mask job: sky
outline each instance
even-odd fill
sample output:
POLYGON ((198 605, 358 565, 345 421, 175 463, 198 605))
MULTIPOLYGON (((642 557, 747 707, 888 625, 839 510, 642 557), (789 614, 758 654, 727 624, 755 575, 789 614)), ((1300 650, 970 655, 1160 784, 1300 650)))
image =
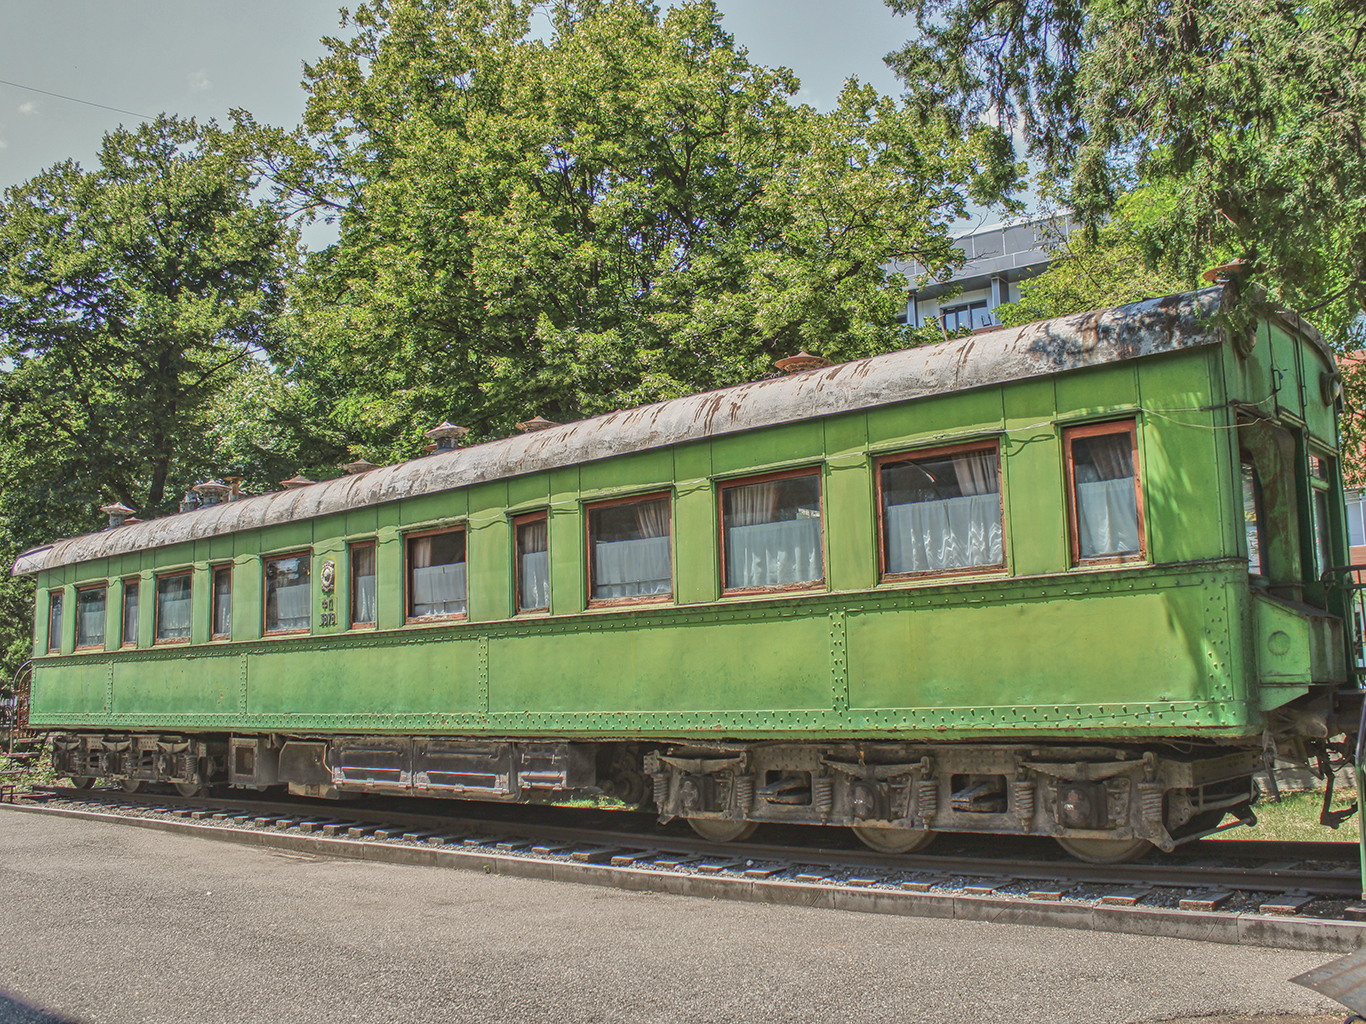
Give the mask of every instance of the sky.
MULTIPOLYGON (((298 123, 304 106, 301 65, 323 54, 320 38, 339 32, 337 0, 0 0, 0 189, 22 182, 67 157, 91 167, 103 132, 164 111, 226 121, 229 109, 246 108, 259 122, 291 127, 298 123)), ((878 0, 719 0, 725 27, 759 64, 792 68, 803 82, 799 99, 823 110, 833 106, 844 80, 851 74, 889 94, 901 91, 882 58, 906 40, 910 26, 878 0)))

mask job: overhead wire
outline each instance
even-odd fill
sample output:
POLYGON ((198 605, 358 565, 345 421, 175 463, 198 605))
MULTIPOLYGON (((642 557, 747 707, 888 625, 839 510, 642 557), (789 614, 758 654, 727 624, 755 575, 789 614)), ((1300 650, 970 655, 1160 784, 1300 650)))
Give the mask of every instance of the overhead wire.
POLYGON ((25 85, 0 78, 0 84, 65 100, 102 109, 125 114, 147 120, 154 120, 154 115, 149 115, 111 106, 25 85))

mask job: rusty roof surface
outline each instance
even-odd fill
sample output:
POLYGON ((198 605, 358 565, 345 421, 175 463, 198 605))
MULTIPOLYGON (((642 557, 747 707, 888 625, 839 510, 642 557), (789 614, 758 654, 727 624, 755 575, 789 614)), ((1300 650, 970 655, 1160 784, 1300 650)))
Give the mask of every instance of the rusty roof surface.
POLYGON ((303 487, 257 496, 64 540, 20 554, 12 570, 14 575, 273 525, 660 447, 1082 368, 1217 343, 1223 339, 1207 318, 1219 308, 1221 289, 1216 287, 967 337, 649 405, 433 455, 303 487))

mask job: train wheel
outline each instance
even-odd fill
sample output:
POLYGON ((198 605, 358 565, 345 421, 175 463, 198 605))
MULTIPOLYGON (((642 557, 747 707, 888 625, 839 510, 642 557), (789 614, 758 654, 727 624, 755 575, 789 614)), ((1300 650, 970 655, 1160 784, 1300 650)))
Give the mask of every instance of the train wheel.
POLYGON ((688 823, 697 834, 707 840, 719 843, 741 841, 750 837, 757 828, 757 823, 752 822, 711 819, 689 818, 688 823))
POLYGON ((183 797, 195 797, 203 795, 207 789, 202 783, 174 783, 175 790, 183 797))
POLYGON ((870 826, 852 826, 852 830, 859 840, 868 847, 878 852, 892 854, 906 854, 922 849, 935 839, 938 833, 927 829, 905 829, 870 826))
POLYGON ((1142 856, 1152 849, 1152 845, 1149 841, 1141 839, 1123 840, 1055 837, 1060 846, 1069 854, 1078 860, 1095 864, 1118 864, 1130 862, 1142 856))
POLYGON ((146 788, 147 783, 141 780, 125 779, 121 784, 123 789, 126 793, 133 794, 141 792, 146 788))
POLYGON ((89 789, 93 787, 95 780, 93 777, 70 777, 69 781, 72 787, 79 790, 89 789))

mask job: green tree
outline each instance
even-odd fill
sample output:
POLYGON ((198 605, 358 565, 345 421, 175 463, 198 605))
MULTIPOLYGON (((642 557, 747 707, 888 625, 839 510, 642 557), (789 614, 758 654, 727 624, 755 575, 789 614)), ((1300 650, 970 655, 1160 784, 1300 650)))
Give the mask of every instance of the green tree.
POLYGON ((312 256, 298 290, 294 357, 301 383, 333 431, 367 454, 411 445, 417 431, 445 415, 493 437, 536 413, 564 420, 770 375, 772 360, 806 347, 837 360, 893 349, 919 340, 894 322, 905 292, 881 270, 889 259, 914 260, 938 272, 962 260, 946 230, 969 198, 990 202, 1009 194, 1017 175, 1004 133, 979 124, 960 136, 853 81, 834 110, 824 115, 792 102, 798 83, 789 71, 755 65, 722 28, 713 3, 691 0, 663 14, 639 0, 555 4, 553 32, 544 42, 529 35, 530 3, 493 0, 375 0, 356 9, 352 37, 327 41, 329 54, 305 71, 310 92, 303 133, 273 135, 273 172, 286 200, 339 223, 338 243, 312 256))
POLYGON ((926 117, 953 116, 963 126, 985 119, 1018 129, 1028 150, 1050 174, 1069 182, 1071 205, 1088 221, 1092 240, 1120 197, 1136 184, 1160 186, 1165 196, 1135 234, 1149 264, 1194 285, 1200 272, 1233 256, 1244 257, 1275 303, 1308 313, 1341 349, 1355 344, 1353 327, 1366 301, 1366 14, 1364 0, 1058 0, 886 0, 893 9, 913 17, 918 35, 888 60, 908 85, 909 95, 926 117))
MULTIPOLYGON (((0 558, 7 566, 21 548, 100 527, 99 505, 118 500, 149 516, 172 510, 183 489, 209 474, 247 467, 222 464, 212 428, 223 396, 244 373, 258 372, 253 358, 275 351, 289 268, 294 262, 295 234, 273 203, 252 196, 260 180, 253 153, 242 136, 164 115, 147 124, 106 134, 96 168, 88 172, 69 160, 6 192, 0 206, 0 410, 7 428, 0 440, 0 558)), ((7 668, 24 656, 31 622, 13 612, 28 601, 29 583, 5 578, 0 642, 7 668)))

